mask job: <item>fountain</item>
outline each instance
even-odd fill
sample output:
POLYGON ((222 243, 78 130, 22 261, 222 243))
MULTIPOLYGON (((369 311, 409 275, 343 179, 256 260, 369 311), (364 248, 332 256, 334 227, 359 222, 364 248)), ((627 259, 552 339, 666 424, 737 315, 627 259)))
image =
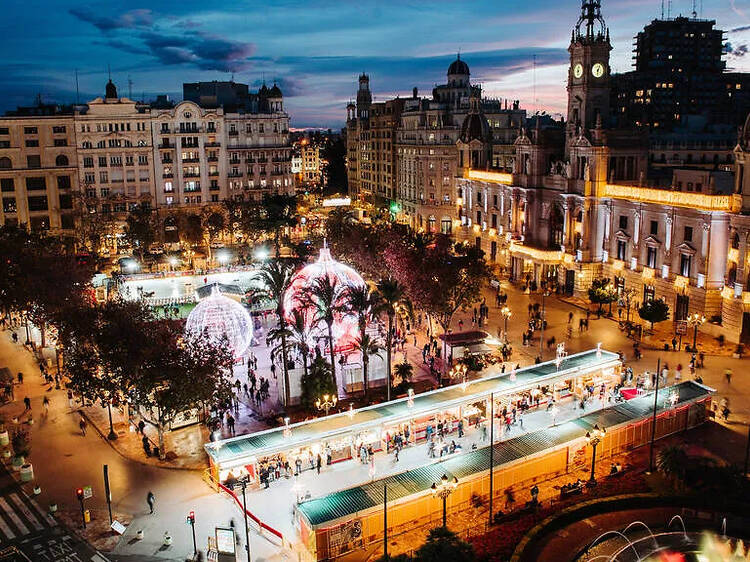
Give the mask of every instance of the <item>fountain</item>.
POLYGON ((654 533, 648 525, 641 521, 633 521, 621 531, 611 530, 601 534, 574 559, 581 562, 593 562, 600 559, 612 562, 750 562, 750 550, 740 538, 726 536, 727 518, 723 517, 719 534, 710 531, 688 532, 683 519, 680 515, 675 515, 669 520, 665 531, 654 533), (643 536, 630 539, 625 534, 634 526, 642 527, 647 532, 643 536), (680 523, 683 530, 676 532, 668 530, 677 519, 680 523), (623 545, 618 540, 623 538, 627 544, 623 545))

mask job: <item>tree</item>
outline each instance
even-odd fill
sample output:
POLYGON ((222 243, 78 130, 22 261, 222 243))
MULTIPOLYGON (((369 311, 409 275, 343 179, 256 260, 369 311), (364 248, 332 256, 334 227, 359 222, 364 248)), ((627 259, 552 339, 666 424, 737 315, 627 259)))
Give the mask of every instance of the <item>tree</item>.
POLYGON ((397 386, 398 394, 402 393, 410 382, 412 378, 414 368, 412 364, 407 361, 403 361, 395 364, 394 375, 394 382, 396 377, 400 380, 397 386))
POLYGON ((321 356, 316 354, 310 366, 307 374, 302 376, 301 383, 301 403, 307 410, 312 410, 316 400, 324 395, 337 395, 337 386, 334 378, 332 378, 330 364, 321 356))
POLYGON ((225 224, 226 222, 223 214, 206 208, 202 217, 205 226, 207 239, 207 254, 210 260, 211 252, 211 246, 214 241, 220 237, 225 228, 225 224))
POLYGON ((614 288, 611 284, 609 278, 594 279, 588 291, 590 301, 593 303, 598 305, 597 315, 600 317, 602 313, 602 308, 603 304, 610 304, 617 300, 617 294, 614 288))
POLYGON ((472 562, 476 560, 474 553, 470 544, 460 539, 455 533, 444 527, 439 527, 431 529, 425 543, 415 552, 415 559, 421 562, 443 562, 448 560, 452 562, 472 562))
POLYGON ((294 276, 294 271, 288 261, 277 259, 263 264, 257 277, 261 287, 253 292, 253 296, 267 299, 275 303, 275 311, 277 318, 277 331, 274 336, 279 339, 281 346, 281 354, 285 389, 284 394, 286 406, 290 404, 290 386, 287 355, 287 338, 290 333, 286 329, 286 311, 284 298, 294 276))
POLYGON ((666 446, 658 451, 656 461, 657 468, 676 486, 685 476, 689 458, 684 448, 677 446, 666 446))
POLYGON ((79 251, 83 249, 90 251, 96 257, 107 239, 108 235, 116 241, 114 234, 115 224, 111 213, 99 212, 97 208, 102 199, 95 197, 88 197, 87 192, 87 185, 83 185, 81 191, 73 192, 72 196, 74 213, 76 223, 75 228, 76 241, 79 251))
POLYGON ((302 308, 294 308, 292 311, 292 320, 288 323, 289 340, 293 346, 297 349, 302 358, 304 376, 308 374, 308 362, 310 349, 309 344, 311 333, 310 327, 311 323, 306 310, 302 308))
POLYGON ((148 202, 142 202, 132 208, 126 219, 126 224, 124 230, 124 234, 126 239, 137 251, 142 264, 144 259, 144 255, 150 246, 156 239, 156 226, 155 213, 148 202))
POLYGON ((326 275, 314 279, 312 283, 305 287, 300 298, 302 306, 312 311, 313 320, 316 325, 325 324, 327 328, 328 338, 328 343, 331 365, 331 375, 334 388, 337 388, 335 365, 335 355, 334 350, 335 344, 333 336, 333 325, 337 316, 346 311, 343 295, 344 287, 340 285, 336 277, 326 275))
POLYGON ((387 317, 387 327, 385 349, 386 347, 387 400, 390 400, 391 395, 392 377, 392 353, 393 343, 394 321, 397 306, 405 302, 404 287, 396 280, 392 278, 384 278, 378 282, 377 287, 379 298, 381 304, 379 308, 387 317))
POLYGON ((653 330, 654 324, 669 319, 669 307, 663 299, 652 299, 642 303, 639 309, 639 316, 644 320, 650 322, 651 326, 651 330, 653 330))
POLYGON ((226 214, 226 227, 229 233, 231 239, 231 243, 236 243, 235 235, 237 230, 241 228, 242 210, 245 204, 242 200, 230 199, 224 199, 222 202, 222 206, 226 214))
MULTIPOLYGON (((380 302, 379 298, 377 293, 372 291, 366 284, 357 284, 346 287, 343 293, 344 306, 347 312, 357 318, 359 334, 359 339, 361 346, 360 350, 363 354, 364 397, 367 399, 369 391, 367 372, 367 366, 369 362, 369 357, 364 357, 365 350, 370 348, 374 342, 366 334, 366 330, 369 323, 375 318, 380 302)), ((380 348, 378 345, 378 351, 370 351, 370 355, 378 352, 380 348)))
POLYGON ((266 194, 260 203, 254 203, 243 210, 241 220, 243 232, 255 233, 262 232, 273 239, 276 257, 280 258, 281 237, 284 230, 297 225, 297 196, 284 194, 266 194))
POLYGON ((366 400, 368 396, 369 372, 369 362, 372 355, 379 355, 382 350, 382 347, 378 341, 374 339, 368 334, 364 333, 359 336, 355 339, 353 344, 354 350, 361 353, 363 366, 363 375, 364 395, 366 400))

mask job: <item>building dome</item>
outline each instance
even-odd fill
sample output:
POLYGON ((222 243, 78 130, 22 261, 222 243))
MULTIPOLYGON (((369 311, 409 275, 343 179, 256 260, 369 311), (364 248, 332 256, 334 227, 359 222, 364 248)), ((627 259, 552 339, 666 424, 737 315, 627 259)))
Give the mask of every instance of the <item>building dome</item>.
POLYGON ((105 90, 105 99, 117 99, 118 97, 117 90, 115 84, 110 79, 106 85, 105 90))
POLYGON ((283 97, 282 92, 278 86, 274 83, 273 87, 269 90, 269 97, 274 98, 279 98, 283 97))
POLYGON ((470 71, 468 66, 466 62, 462 61, 460 55, 457 55, 457 59, 450 64, 447 74, 449 75, 470 75, 470 71))
POLYGON ((225 336, 230 349, 236 359, 242 356, 250 345, 253 334, 253 325, 250 315, 244 306, 236 301, 221 294, 215 285, 209 296, 200 301, 187 318, 185 332, 194 335, 204 335, 214 343, 221 343, 225 336))
MULTIPOLYGON (((329 248, 321 248, 319 260, 306 266, 297 273, 292 280, 284 298, 284 302, 287 318, 290 322, 293 318, 292 311, 301 306, 300 300, 306 288, 311 286, 318 278, 328 277, 331 281, 335 279, 339 287, 344 287, 365 284, 364 279, 353 269, 332 259, 329 248)), ((333 328, 334 348, 338 351, 350 348, 358 333, 358 323, 356 317, 340 313, 336 313, 333 328)), ((311 345, 315 345, 322 338, 327 338, 327 326, 320 325, 311 331, 311 345)), ((314 320, 314 314, 305 315, 311 325, 314 320)))
POLYGON ((469 113, 464 119, 459 137, 461 141, 467 143, 473 140, 479 140, 483 142, 491 140, 491 130, 487 119, 483 114, 475 113, 469 113))

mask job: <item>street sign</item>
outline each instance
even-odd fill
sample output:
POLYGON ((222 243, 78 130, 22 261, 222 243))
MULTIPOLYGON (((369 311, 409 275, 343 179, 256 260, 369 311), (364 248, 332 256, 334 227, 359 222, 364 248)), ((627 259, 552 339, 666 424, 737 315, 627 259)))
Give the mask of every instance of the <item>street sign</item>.
POLYGON ((83 497, 84 499, 88 499, 92 497, 93 495, 92 487, 90 486, 86 486, 84 487, 83 488, 83 497))
POLYGON ((216 527, 215 532, 217 549, 219 553, 230 554, 235 554, 235 531, 231 528, 220 528, 216 527))
POLYGON ((675 321, 674 324, 675 334, 680 335, 685 335, 687 332, 687 322, 683 320, 678 320, 680 321, 675 321))
POLYGON ((123 524, 116 520, 114 520, 111 525, 111 529, 115 531, 118 535, 122 535, 126 531, 126 527, 123 524))

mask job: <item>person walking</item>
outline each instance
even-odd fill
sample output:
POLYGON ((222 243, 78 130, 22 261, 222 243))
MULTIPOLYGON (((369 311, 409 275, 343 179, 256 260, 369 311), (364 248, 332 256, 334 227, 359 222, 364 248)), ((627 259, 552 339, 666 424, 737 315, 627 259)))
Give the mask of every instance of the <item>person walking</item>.
POLYGON ((150 511, 150 515, 154 513, 154 509, 155 497, 152 491, 148 491, 146 501, 150 511))
POLYGON ((227 416, 227 424, 230 431, 230 433, 233 437, 235 434, 235 418, 230 414, 232 413, 228 413, 227 416))
POLYGON ((727 384, 730 384, 731 382, 732 374, 732 370, 728 368, 727 368, 724 373, 724 374, 727 384))
POLYGON ((316 464, 317 474, 320 474, 322 463, 322 459, 320 454, 318 454, 316 460, 316 464))
POLYGON ((18 385, 23 384, 24 377, 23 373, 19 371, 17 375, 18 385))
POLYGON ((47 416, 49 412, 50 402, 48 397, 44 395, 43 401, 44 415, 47 416))
POLYGON ((86 436, 86 429, 87 425, 86 421, 82 416, 79 422, 79 427, 84 437, 86 436))
POLYGON ((27 396, 28 397, 24 397, 23 401, 25 406, 25 410, 23 411, 27 411, 31 410, 31 402, 29 397, 27 396))

